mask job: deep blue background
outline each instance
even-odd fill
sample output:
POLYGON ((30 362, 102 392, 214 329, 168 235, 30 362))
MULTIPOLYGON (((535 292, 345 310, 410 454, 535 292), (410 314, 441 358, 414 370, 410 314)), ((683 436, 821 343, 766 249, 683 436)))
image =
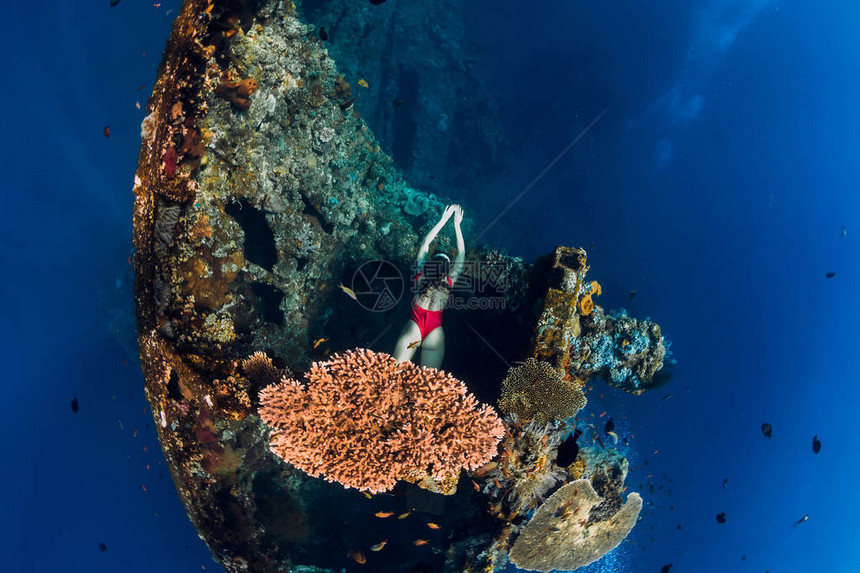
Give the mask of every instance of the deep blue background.
MULTIPOLYGON (((587 414, 609 412, 622 434, 634 436, 628 484, 646 499, 645 517, 622 546, 593 570, 655 572, 671 561, 673 572, 856 572, 860 557, 856 536, 858 453, 855 422, 860 401, 857 355, 860 146, 860 6, 853 2, 812 3, 803 1, 475 2, 467 12, 467 24, 517 158, 509 186, 482 205, 466 205, 481 230, 602 110, 608 113, 485 235, 530 258, 560 243, 588 247, 592 278, 604 285, 598 303, 659 321, 679 362, 668 387, 640 397, 623 396, 597 383, 587 414), (767 441, 758 430, 764 420, 774 424, 774 437, 767 441), (818 456, 810 448, 815 433, 824 445, 818 456), (807 512, 811 519, 796 529, 791 524, 807 512)), ((7 28, 0 40, 6 58, 2 107, 2 220, 4 397, 3 569, 14 571, 183 571, 218 570, 187 519, 163 464, 130 338, 131 191, 143 110, 167 34, 175 1, 156 7, 141 1, 70 3, 55 0, 7 6, 7 28), (73 395, 81 401, 77 416, 68 407, 73 395)))

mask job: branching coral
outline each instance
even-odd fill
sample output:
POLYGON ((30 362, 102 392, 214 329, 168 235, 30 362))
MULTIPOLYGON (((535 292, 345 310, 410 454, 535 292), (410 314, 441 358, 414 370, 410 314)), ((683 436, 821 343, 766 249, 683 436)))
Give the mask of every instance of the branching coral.
POLYGON ((475 469, 495 456, 497 445, 504 432, 503 424, 490 406, 480 404, 461 381, 442 371, 396 360, 387 354, 358 349, 333 356, 329 361, 314 363, 305 377, 306 384, 287 378, 260 391, 260 417, 271 427, 270 449, 280 457, 311 475, 354 488, 375 493, 389 490, 405 475, 426 474, 440 482, 458 474, 462 468, 475 469))
POLYGON ((635 524, 642 506, 642 498, 636 493, 631 493, 621 508, 612 515, 598 520, 592 513, 593 508, 598 507, 603 500, 597 493, 587 479, 579 479, 564 486, 556 492, 541 506, 513 544, 510 553, 511 561, 518 567, 535 571, 548 572, 554 570, 573 570, 595 561, 619 545, 635 524))
POLYGON ((565 378, 564 371, 545 362, 530 358, 521 365, 510 369, 503 383, 499 407, 504 413, 512 413, 525 422, 533 420, 542 425, 555 421, 563 421, 573 416, 586 405, 587 400, 579 387, 565 378))

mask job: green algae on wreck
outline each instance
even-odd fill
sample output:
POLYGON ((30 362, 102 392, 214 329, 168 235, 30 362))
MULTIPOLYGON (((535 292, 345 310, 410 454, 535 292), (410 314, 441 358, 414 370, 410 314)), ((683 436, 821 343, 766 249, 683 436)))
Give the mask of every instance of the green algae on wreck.
MULTIPOLYGON (((338 289, 365 261, 386 260, 407 277, 416 247, 445 204, 439 198, 408 186, 349 102, 354 96, 312 28, 300 21, 292 3, 259 0, 210 2, 187 0, 175 21, 142 128, 142 144, 134 190, 135 291, 142 367, 160 441, 177 488, 191 520, 217 560, 229 571, 336 571, 362 568, 347 555, 361 550, 374 571, 480 571, 501 569, 507 563, 507 549, 522 526, 513 523, 489 468, 461 478, 457 492, 447 498, 403 482, 391 495, 370 496, 308 476, 269 453, 267 429, 255 413, 261 382, 247 378, 240 362, 255 351, 265 351, 283 371, 299 372, 331 352, 359 346, 388 349, 408 311, 408 299, 377 313, 359 307, 338 289), (405 520, 382 520, 375 513, 418 511, 405 520), (426 514, 441 528, 427 537, 426 514), (385 551, 368 550, 386 538, 385 551), (425 547, 412 544, 417 538, 429 538, 425 547)), ((454 312, 448 318, 455 346, 446 361, 485 401, 496 399, 507 368, 495 352, 517 359, 536 356, 565 368, 570 365, 571 336, 543 337, 543 332, 572 332, 585 269, 576 267, 578 252, 562 249, 533 266, 484 247, 469 253, 470 259, 498 265, 507 281, 504 308, 469 315, 468 323, 454 312)), ((580 476, 590 457, 571 465, 565 480, 580 476)), ((531 476, 509 456, 508 466, 531 476)), ((552 462, 554 449, 543 454, 552 462)))

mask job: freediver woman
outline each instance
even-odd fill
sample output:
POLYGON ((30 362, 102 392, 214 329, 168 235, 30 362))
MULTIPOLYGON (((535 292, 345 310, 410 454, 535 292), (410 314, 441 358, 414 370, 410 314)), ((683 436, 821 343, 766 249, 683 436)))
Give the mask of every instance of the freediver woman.
POLYGON ((404 325, 394 351, 394 357, 399 361, 411 361, 417 349, 421 349, 420 364, 424 366, 439 368, 443 361, 445 350, 445 337, 442 325, 442 313, 448 302, 451 289, 462 271, 465 258, 465 248, 461 225, 464 215, 463 209, 458 205, 447 206, 440 219, 427 235, 419 248, 416 259, 417 274, 414 279, 414 294, 410 320, 404 325), (431 244, 452 216, 456 235, 457 251, 453 264, 449 255, 440 252, 428 260, 431 244))

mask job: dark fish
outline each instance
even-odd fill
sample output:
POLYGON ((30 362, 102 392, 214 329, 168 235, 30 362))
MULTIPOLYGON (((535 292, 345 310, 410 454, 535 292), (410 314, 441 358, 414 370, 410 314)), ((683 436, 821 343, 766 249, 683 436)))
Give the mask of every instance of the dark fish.
POLYGON ((665 565, 661 567, 661 573, 669 573, 670 570, 672 566, 672 564, 670 563, 665 565))
POLYGON ((613 418, 608 418, 610 419, 606 422, 604 430, 606 434, 610 434, 609 433, 614 431, 615 426, 613 418))
POLYGON ((729 478, 725 478, 722 480, 721 487, 724 489, 726 489, 729 478))
POLYGON ((821 449, 821 443, 818 439, 816 434, 813 439, 812 444, 812 448, 814 453, 819 453, 821 449))
MULTIPOLYGON (((106 552, 107 551, 107 547, 105 543, 104 542, 100 542, 98 546, 99 548, 102 552, 106 552)), ((119 0, 117 0, 118 3, 119 0)))
POLYGON ((673 397, 674 395, 673 393, 669 393, 669 394, 664 395, 662 399, 665 400, 667 400, 673 397))
POLYGON ((717 513, 716 518, 717 522, 722 524, 726 522, 726 514, 723 512, 718 514, 717 513))
POLYGON ((358 96, 355 96, 340 105, 341 110, 346 110, 350 108, 356 100, 358 96))
POLYGON ((119 4, 121 0, 111 0, 110 3, 110 7, 114 7, 118 5, 119 4))
POLYGON ((320 27, 318 34, 320 40, 324 41, 328 40, 328 35, 324 27, 320 27))
POLYGON ((103 129, 103 134, 105 138, 109 138, 111 133, 110 132, 110 127, 106 125, 103 129))
POLYGON ((392 103, 393 103, 394 106, 400 106, 405 104, 405 100, 398 98, 396 99, 394 99, 392 103))
POLYGON ((836 274, 836 273, 831 271, 826 273, 826 278, 833 278, 836 274))
POLYGON ((77 397, 74 397, 71 402, 71 408, 74 413, 77 413, 79 410, 79 403, 77 397))
POLYGON ((772 425, 766 422, 762 424, 761 429, 762 432, 765 437, 770 438, 772 437, 772 425))
POLYGON ((629 293, 629 300, 631 300, 631 301, 635 298, 637 290, 630 290, 629 293))
POLYGON ((370 3, 374 5, 379 5, 385 2, 387 0, 370 0, 370 3))
POLYGON ((803 523, 809 519, 809 514, 805 514, 805 515, 794 523, 794 527, 796 528, 799 525, 803 523))

